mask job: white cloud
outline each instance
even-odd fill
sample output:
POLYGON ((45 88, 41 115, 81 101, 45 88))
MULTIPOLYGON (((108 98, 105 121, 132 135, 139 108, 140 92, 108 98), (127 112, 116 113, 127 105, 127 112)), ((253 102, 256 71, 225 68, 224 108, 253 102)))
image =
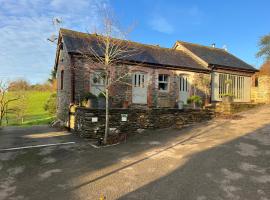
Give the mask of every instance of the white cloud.
POLYGON ((12 79, 17 78, 25 78, 32 82, 38 82, 45 81, 48 77, 54 63, 55 50, 56 46, 48 42, 47 39, 53 33, 57 35, 56 31, 52 23, 52 18, 56 16, 63 18, 63 27, 83 31, 87 30, 92 31, 100 22, 98 6, 104 3, 108 4, 107 0, 57 0, 0 0, 0 55, 0 78, 12 79))
POLYGON ((160 16, 155 16, 157 17, 153 17, 149 22, 150 25, 152 29, 162 33, 170 34, 174 32, 174 28, 173 27, 165 18, 160 16))

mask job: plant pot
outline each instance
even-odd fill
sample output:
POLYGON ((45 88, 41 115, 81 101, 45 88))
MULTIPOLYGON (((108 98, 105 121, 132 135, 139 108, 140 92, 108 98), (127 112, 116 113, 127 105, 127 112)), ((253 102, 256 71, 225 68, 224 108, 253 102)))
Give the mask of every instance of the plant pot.
POLYGON ((223 96, 222 98, 222 102, 227 103, 232 103, 233 101, 233 96, 223 96))
POLYGON ((123 104, 123 108, 128 108, 129 104, 129 102, 128 101, 124 101, 123 104))
POLYGON ((184 102, 183 101, 179 101, 177 102, 178 108, 179 109, 183 109, 184 107, 184 102))
POLYGON ((88 99, 86 105, 87 108, 97 108, 98 106, 98 104, 97 99, 88 99))
POLYGON ((98 98, 98 108, 100 109, 104 109, 106 106, 106 99, 104 98, 98 98))

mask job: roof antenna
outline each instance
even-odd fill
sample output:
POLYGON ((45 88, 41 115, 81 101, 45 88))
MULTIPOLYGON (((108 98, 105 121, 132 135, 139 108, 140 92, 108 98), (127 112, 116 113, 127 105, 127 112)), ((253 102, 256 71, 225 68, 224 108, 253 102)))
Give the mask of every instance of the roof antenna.
POLYGON ((214 48, 215 48, 216 44, 214 43, 213 42, 211 46, 214 48))
MULTIPOLYGON (((57 33, 59 29, 61 24, 63 23, 61 22, 63 22, 61 18, 54 17, 53 19, 52 17, 52 24, 54 27, 56 31, 57 33)), ((53 43, 57 44, 58 36, 57 38, 56 34, 52 34, 49 38, 46 39, 51 42, 52 43, 53 43)))
POLYGON ((226 51, 228 51, 227 45, 223 45, 223 49, 226 51))

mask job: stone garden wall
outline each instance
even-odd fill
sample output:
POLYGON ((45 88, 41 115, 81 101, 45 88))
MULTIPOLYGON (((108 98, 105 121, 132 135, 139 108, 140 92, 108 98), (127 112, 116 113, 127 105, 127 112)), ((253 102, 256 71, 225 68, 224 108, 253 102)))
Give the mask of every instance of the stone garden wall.
POLYGON ((264 75, 258 77, 258 86, 256 87, 252 87, 251 90, 251 99, 253 102, 262 103, 270 103, 270 76, 264 75))
POLYGON ((251 103, 237 103, 233 102, 231 103, 223 102, 222 102, 217 105, 216 106, 216 112, 223 115, 231 115, 240 112, 248 110, 253 108, 261 104, 251 103))
MULTIPOLYGON (((161 108, 163 109, 110 109, 110 124, 111 132, 117 133, 130 134, 136 133, 142 129, 154 129, 172 127, 180 128, 193 123, 204 121, 208 120, 214 117, 213 111, 207 110, 195 110, 191 109, 187 110, 171 109, 167 109, 161 108)), ((92 138, 98 138, 103 137, 104 133, 105 125, 105 110, 101 109, 91 109, 83 107, 77 107, 75 113, 75 126, 74 131, 79 134, 83 137, 92 138)))

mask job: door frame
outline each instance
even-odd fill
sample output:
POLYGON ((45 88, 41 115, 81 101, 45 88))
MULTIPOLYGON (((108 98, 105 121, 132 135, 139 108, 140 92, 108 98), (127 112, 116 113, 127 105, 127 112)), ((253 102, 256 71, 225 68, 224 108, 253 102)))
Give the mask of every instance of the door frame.
POLYGON ((141 71, 133 71, 132 74, 132 103, 135 104, 142 104, 144 105, 148 103, 148 73, 141 71), (136 88, 140 88, 141 81, 143 81, 143 89, 145 89, 145 91, 144 100, 140 102, 141 101, 135 102, 134 101, 134 90, 135 92, 136 88), (141 78, 135 80, 135 74, 136 76, 139 75, 143 75, 143 77, 139 77, 141 78), (139 87, 136 87, 135 84, 137 85, 137 80, 139 80, 139 87))
POLYGON ((178 90, 179 94, 178 97, 180 101, 183 101, 185 105, 186 103, 187 105, 187 100, 190 96, 190 91, 191 87, 190 80, 190 74, 179 74, 178 77, 178 90), (186 94, 186 99, 184 99, 184 102, 183 99, 181 99, 181 91, 182 93, 185 92, 186 94), (180 78, 185 77, 184 85, 182 85, 182 82, 181 84, 181 88, 180 86, 180 82, 182 79, 180 78), (184 87, 186 91, 183 91, 181 90, 182 86, 184 87))

